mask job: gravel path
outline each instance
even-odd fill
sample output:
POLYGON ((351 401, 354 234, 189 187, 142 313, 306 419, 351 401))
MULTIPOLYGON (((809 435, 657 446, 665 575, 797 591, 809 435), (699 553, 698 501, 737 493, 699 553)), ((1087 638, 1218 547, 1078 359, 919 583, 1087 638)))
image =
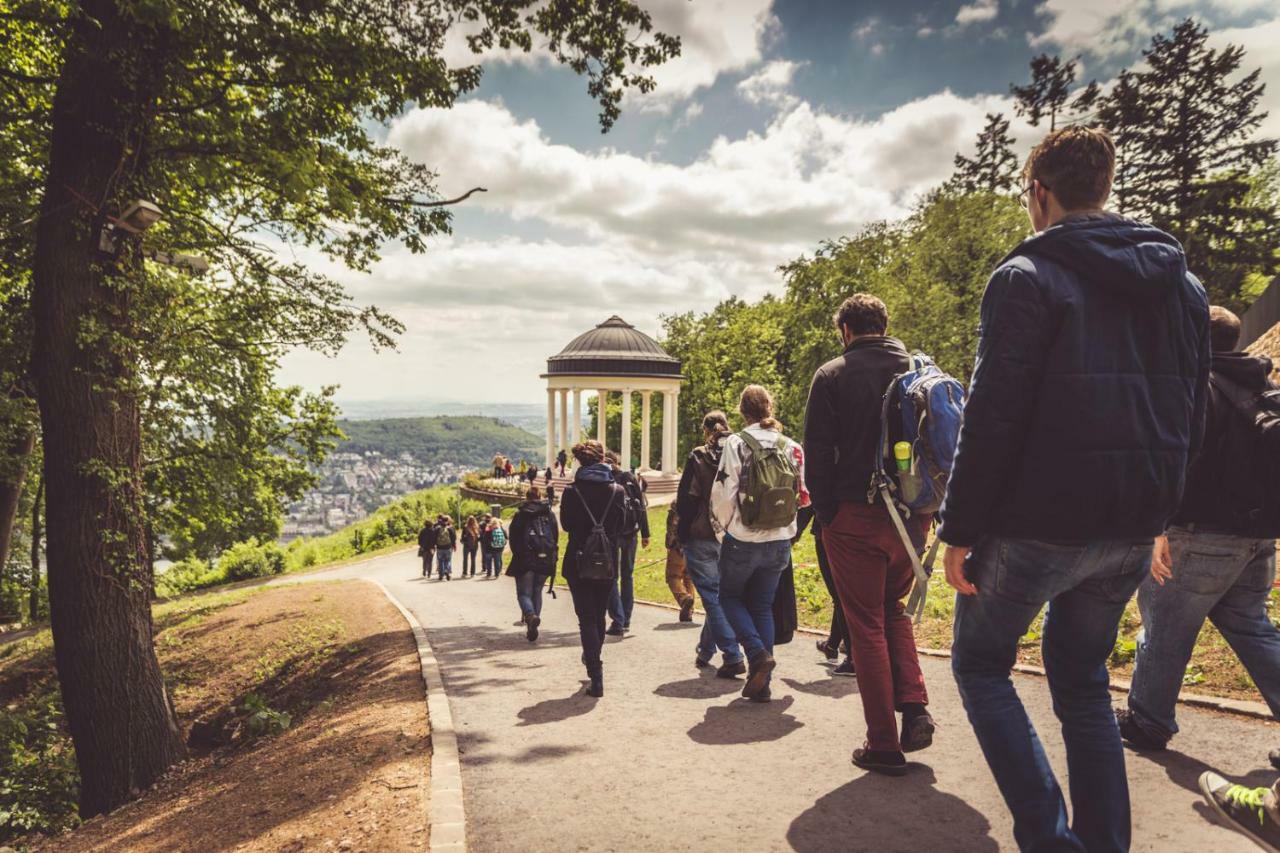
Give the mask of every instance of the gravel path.
MULTIPOLYGON (((864 733, 855 679, 833 678, 806 636, 778 649, 773 703, 758 706, 737 697, 742 683, 716 679, 693 666, 696 625, 679 624, 671 611, 637 605, 632 634, 609 642, 604 653, 606 695, 599 701, 584 696, 575 618, 567 588, 544 604, 542 639, 530 645, 522 633, 511 579, 424 581, 411 550, 314 577, 367 576, 378 578, 423 622, 441 667, 459 736, 470 848, 475 851, 821 851, 1015 850, 1010 820, 964 716, 946 660, 922 659, 939 730, 933 748, 917 754, 911 773, 896 779, 863 773, 848 762, 864 733)), ((1134 813, 1134 851, 1248 851, 1251 844, 1212 823, 1195 787, 1204 762, 1243 782, 1268 785, 1274 778, 1265 755, 1280 738, 1270 723, 1182 708, 1177 749, 1154 759, 1128 754, 1134 813)), ((1014 677, 1065 787, 1065 760, 1044 681, 1032 676, 1014 677)))

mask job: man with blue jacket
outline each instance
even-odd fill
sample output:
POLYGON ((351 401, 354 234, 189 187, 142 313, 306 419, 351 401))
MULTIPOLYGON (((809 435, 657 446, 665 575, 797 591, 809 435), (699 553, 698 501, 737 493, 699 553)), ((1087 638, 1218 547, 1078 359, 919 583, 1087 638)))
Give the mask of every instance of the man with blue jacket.
POLYGON ((1122 743, 1110 706, 1107 666, 1123 610, 1150 565, 1152 545, 1179 506, 1189 461, 1202 439, 1209 367, 1208 302, 1176 239, 1153 227, 1104 212, 1115 171, 1114 143, 1104 130, 1070 127, 1049 134, 1030 154, 1023 170, 1023 201, 1036 234, 1013 251, 992 275, 982 301, 980 340, 961 436, 941 515, 947 581, 957 590, 952 667, 968 716, 1014 821, 1015 838, 1022 849, 1121 851, 1130 848, 1130 809, 1122 743), (1041 651, 1066 749, 1073 810, 1069 822, 1063 794, 1010 679, 1019 641, 1047 602, 1041 651))

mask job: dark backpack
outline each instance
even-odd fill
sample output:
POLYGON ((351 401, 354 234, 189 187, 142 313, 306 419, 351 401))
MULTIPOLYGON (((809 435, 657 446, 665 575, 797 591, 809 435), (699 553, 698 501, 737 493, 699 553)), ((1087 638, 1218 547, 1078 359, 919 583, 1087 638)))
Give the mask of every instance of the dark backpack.
POLYGON ((1220 444, 1221 459, 1226 460, 1231 472, 1225 473, 1221 499, 1232 508, 1232 515, 1240 520, 1241 534, 1261 538, 1280 538, 1280 388, 1267 388, 1255 393, 1217 374, 1210 373, 1210 382, 1232 406, 1233 412, 1220 444))
POLYGON ((790 441, 780 436, 772 446, 766 447, 744 430, 739 435, 751 453, 741 478, 740 495, 741 520, 748 528, 767 530, 787 527, 795 521, 798 505, 799 472, 790 452, 790 441))
POLYGON ((592 523, 592 529, 576 553, 576 568, 578 578, 584 580, 613 580, 616 576, 616 557, 615 546, 608 536, 603 523, 617 496, 617 490, 610 490, 610 497, 601 518, 597 520, 581 493, 575 489, 573 493, 577 496, 592 523))
POLYGON ((452 542, 451 529, 447 526, 439 526, 436 536, 436 544, 438 548, 444 549, 452 547, 452 542))
POLYGON ((626 536, 633 535, 640 528, 640 518, 647 510, 642 490, 633 477, 627 476, 618 481, 624 491, 622 535, 626 536))
POLYGON ((539 512, 526 525, 523 532, 520 555, 523 562, 527 568, 541 574, 549 574, 556 564, 558 544, 553 518, 549 512, 539 512))

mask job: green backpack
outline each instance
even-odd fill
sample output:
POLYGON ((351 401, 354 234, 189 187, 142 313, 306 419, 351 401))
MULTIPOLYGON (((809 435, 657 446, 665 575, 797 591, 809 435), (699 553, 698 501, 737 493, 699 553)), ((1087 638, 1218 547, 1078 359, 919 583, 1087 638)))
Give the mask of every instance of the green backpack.
POLYGON ((791 443, 781 436, 773 446, 767 448, 745 431, 738 434, 750 451, 750 459, 741 476, 739 494, 742 521, 749 529, 766 530, 787 527, 796 520, 799 472, 788 449, 791 443))

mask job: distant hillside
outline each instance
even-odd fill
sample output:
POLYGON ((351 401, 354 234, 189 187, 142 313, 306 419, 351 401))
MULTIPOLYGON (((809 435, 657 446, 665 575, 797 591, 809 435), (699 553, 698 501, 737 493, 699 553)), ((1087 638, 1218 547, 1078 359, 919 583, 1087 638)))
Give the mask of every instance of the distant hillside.
POLYGON ((426 463, 454 463, 477 467, 487 467, 495 453, 502 453, 517 461, 525 457, 532 462, 541 462, 546 441, 520 428, 497 418, 476 416, 442 416, 438 417, 397 418, 366 420, 341 420, 338 425, 349 438, 338 447, 340 451, 355 452, 378 451, 387 456, 396 456, 406 451, 426 463))

